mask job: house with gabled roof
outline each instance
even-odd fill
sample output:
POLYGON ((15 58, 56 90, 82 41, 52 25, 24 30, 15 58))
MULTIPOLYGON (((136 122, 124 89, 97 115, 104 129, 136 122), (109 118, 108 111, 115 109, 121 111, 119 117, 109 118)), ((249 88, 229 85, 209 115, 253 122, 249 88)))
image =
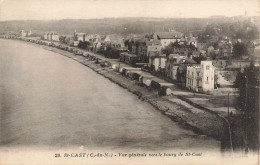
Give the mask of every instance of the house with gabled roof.
POLYGON ((187 39, 187 43, 188 45, 192 45, 196 47, 197 47, 197 39, 194 37, 188 37, 187 39))
POLYGON ((182 33, 175 31, 172 31, 168 32, 155 32, 153 35, 153 39, 158 40, 161 42, 162 47, 166 47, 167 46, 171 43, 180 42, 183 35, 182 33))
POLYGON ((122 37, 120 35, 116 34, 110 34, 112 35, 107 35, 104 40, 103 40, 105 44, 109 44, 113 46, 113 47, 120 48, 125 47, 124 41, 122 37))
POLYGON ((231 43, 221 42, 219 44, 219 55, 223 57, 228 57, 232 56, 232 44, 231 43))
MULTIPOLYGON (((187 65, 191 65, 196 64, 196 62, 190 58, 189 58, 185 56, 183 56, 179 54, 170 54, 167 59, 166 64, 166 65, 165 69, 167 77, 173 80, 177 80, 177 72, 179 67, 183 67, 182 68, 186 66, 187 65)), ((182 80, 185 81, 185 79, 182 80)))

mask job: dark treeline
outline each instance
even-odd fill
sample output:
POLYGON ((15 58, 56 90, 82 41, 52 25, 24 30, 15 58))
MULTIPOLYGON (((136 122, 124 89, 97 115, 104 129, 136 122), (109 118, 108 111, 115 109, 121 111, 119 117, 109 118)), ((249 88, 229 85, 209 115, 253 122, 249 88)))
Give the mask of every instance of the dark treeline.
POLYGON ((259 105, 260 83, 260 71, 259 67, 255 67, 252 62, 250 66, 251 67, 245 68, 245 72, 239 72, 236 79, 235 85, 239 90, 239 101, 237 107, 240 111, 237 116, 237 120, 234 120, 233 124, 235 125, 237 124, 236 130, 234 131, 234 135, 235 135, 240 131, 236 131, 240 128, 241 129, 240 134, 242 134, 242 136, 238 136, 243 139, 241 141, 240 139, 240 144, 237 144, 248 150, 253 150, 257 151, 259 148, 259 113, 260 109, 259 105))
POLYGON ((224 29, 234 30, 233 26, 237 27, 239 23, 240 24, 238 20, 234 20, 234 18, 229 17, 225 17, 220 19, 212 18, 111 18, 82 20, 80 19, 77 20, 73 19, 56 20, 44 21, 37 20, 15 21, 6 21, 0 22, 0 32, 26 30, 31 30, 34 32, 42 33, 50 31, 55 31, 61 34, 72 34, 76 30, 79 32, 83 32, 103 34, 111 34, 115 33, 120 34, 135 34, 152 33, 158 31, 168 31, 174 29, 181 32, 186 33, 191 33, 195 35, 199 34, 206 29, 207 26, 214 24, 214 26, 218 23, 220 27, 223 25, 223 34, 229 34, 230 32, 224 29))

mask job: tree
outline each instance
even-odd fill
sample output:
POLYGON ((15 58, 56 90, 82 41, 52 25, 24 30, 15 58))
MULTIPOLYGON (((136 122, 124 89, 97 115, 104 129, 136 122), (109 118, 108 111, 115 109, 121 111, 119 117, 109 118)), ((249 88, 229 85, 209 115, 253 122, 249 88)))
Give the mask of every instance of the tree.
POLYGON ((70 45, 74 45, 73 44, 74 41, 72 37, 66 37, 65 39, 65 43, 70 45))
POLYGON ((197 64, 200 64, 201 61, 207 60, 207 58, 205 56, 199 55, 199 57, 193 57, 193 60, 196 61, 197 64))
POLYGON ((65 43, 66 37, 67 36, 59 36, 59 40, 61 43, 65 43))
POLYGON ((247 45, 246 47, 245 43, 241 42, 237 42, 233 47, 233 52, 234 56, 238 57, 239 58, 243 55, 247 55, 248 54, 247 45))
POLYGON ((246 149, 248 148, 252 150, 257 150, 259 145, 259 137, 258 139, 259 133, 259 104, 260 82, 260 69, 256 67, 251 63, 250 67, 246 68, 244 72, 240 72, 237 76, 235 83, 239 90, 239 106, 241 110, 240 114, 242 119, 241 126, 243 129, 245 133, 244 139, 245 143, 244 145, 246 149))
POLYGON ((168 55, 174 53, 174 46, 176 46, 172 43, 171 43, 168 45, 163 49, 162 48, 162 53, 166 54, 167 57, 168 55))
POLYGON ((84 49, 85 49, 89 48, 90 44, 91 43, 87 41, 81 42, 83 41, 79 41, 78 47, 84 49))

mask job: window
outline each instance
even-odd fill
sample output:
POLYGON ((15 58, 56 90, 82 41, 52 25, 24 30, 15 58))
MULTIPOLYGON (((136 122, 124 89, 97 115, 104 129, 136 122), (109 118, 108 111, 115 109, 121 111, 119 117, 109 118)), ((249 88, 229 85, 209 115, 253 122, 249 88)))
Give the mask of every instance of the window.
POLYGON ((192 71, 192 77, 194 75, 192 71))
POLYGON ((207 75, 205 84, 209 84, 209 80, 208 82, 209 78, 207 75))
POLYGON ((199 77, 199 72, 197 72, 197 77, 199 77))
POLYGON ((210 68, 210 66, 208 64, 206 67, 206 70, 209 70, 210 68))
POLYGON ((188 76, 190 74, 189 70, 188 72, 188 76))

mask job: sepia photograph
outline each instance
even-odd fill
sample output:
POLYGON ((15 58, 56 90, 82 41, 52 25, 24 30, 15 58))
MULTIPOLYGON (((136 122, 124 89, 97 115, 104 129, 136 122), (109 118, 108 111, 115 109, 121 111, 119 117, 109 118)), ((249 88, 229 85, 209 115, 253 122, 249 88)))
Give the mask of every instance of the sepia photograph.
POLYGON ((122 165, 173 165, 220 165, 224 164, 259 165, 260 57, 260 0, 254 0, 0 0, 0 165, 72 165, 76 164, 103 165, 111 164, 122 165))

